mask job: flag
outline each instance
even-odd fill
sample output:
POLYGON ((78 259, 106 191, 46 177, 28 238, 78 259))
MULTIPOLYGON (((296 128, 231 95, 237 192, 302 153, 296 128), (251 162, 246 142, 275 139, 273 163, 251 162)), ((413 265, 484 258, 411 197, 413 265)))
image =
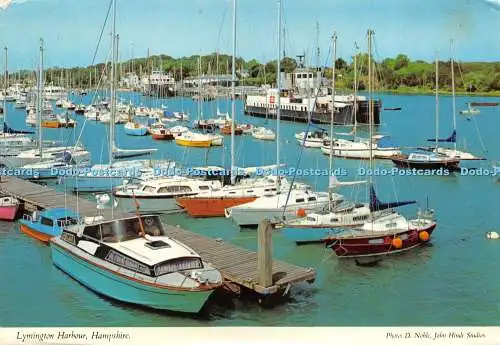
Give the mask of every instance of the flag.
POLYGON ((4 10, 10 5, 12 0, 0 0, 0 7, 3 11, 4 10))

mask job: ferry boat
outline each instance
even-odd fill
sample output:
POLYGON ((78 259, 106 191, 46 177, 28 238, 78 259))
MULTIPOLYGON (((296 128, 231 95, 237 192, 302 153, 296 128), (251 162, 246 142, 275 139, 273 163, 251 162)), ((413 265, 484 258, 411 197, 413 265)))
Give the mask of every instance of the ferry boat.
MULTIPOLYGON (((299 56, 298 67, 294 72, 286 74, 282 72, 283 87, 279 93, 277 89, 271 88, 262 90, 257 94, 249 94, 244 97, 244 114, 252 116, 275 119, 277 115, 276 107, 277 107, 279 97, 281 120, 299 122, 307 122, 311 112, 311 122, 330 124, 332 112, 334 116, 333 123, 341 125, 350 125, 356 123, 369 123, 368 110, 369 101, 366 96, 342 95, 336 94, 333 105, 330 87, 321 86, 319 92, 315 91, 321 78, 320 72, 315 73, 304 66, 303 56, 299 56), (333 112, 331 107, 335 108, 333 112)), ((374 124, 380 124, 380 115, 381 101, 377 99, 372 99, 374 124)))
POLYGON ((184 244, 166 235, 165 231, 158 217, 152 216, 139 217, 135 216, 108 221, 96 221, 65 227, 61 235, 50 240, 53 263, 65 273, 92 290, 102 295, 124 302, 162 310, 187 313, 198 313, 215 290, 222 286, 222 274, 202 259, 200 255, 184 244))
POLYGON ((60 235, 64 226, 78 223, 79 215, 72 210, 64 208, 54 208, 41 211, 42 212, 36 211, 29 215, 24 215, 20 222, 20 230, 27 235, 40 241, 47 243, 49 242, 50 238, 60 235))
POLYGON ((16 219, 17 212, 19 208, 19 201, 15 198, 8 196, 0 196, 0 220, 8 220, 10 221, 16 219))

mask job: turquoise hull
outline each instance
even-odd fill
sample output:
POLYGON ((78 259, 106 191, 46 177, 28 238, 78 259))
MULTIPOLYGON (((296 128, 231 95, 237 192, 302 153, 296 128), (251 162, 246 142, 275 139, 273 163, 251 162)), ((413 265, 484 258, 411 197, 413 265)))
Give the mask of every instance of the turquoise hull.
POLYGON ((125 134, 135 136, 143 136, 147 134, 147 128, 145 127, 135 128, 133 129, 124 127, 125 134))
POLYGON ((320 243, 322 239, 326 238, 330 236, 335 235, 341 232, 343 230, 327 227, 286 227, 286 226, 281 229, 281 233, 285 236, 284 237, 299 244, 312 243, 320 243))
POLYGON ((76 280, 90 289, 98 293, 123 302, 141 305, 157 309, 188 313, 196 313, 200 311, 208 298, 214 290, 199 291, 175 290, 148 285, 122 276, 93 264, 56 244, 51 242, 52 259, 55 266, 56 266, 76 280))

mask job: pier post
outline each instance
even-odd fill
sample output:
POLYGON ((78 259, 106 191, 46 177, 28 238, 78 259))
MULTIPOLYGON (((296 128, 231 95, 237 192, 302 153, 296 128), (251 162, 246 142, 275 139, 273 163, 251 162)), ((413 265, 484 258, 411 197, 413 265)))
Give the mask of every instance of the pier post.
POLYGON ((269 287, 273 285, 272 276, 272 265, 273 261, 272 256, 272 224, 266 219, 261 221, 258 228, 258 246, 257 255, 258 259, 257 263, 258 267, 259 284, 264 287, 269 287))

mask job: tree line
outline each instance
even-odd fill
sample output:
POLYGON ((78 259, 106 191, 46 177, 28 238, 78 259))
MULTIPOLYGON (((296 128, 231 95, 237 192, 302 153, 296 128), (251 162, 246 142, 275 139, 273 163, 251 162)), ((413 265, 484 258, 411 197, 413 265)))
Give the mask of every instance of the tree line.
MULTIPOLYGON (((157 69, 172 73, 176 80, 200 75, 215 74, 231 74, 232 60, 230 55, 213 53, 205 56, 194 55, 187 57, 176 58, 166 55, 159 55, 146 58, 138 58, 119 63, 117 70, 118 79, 129 73, 134 73, 140 76, 148 75, 152 70, 157 69)), ((376 89, 392 91, 405 90, 430 91, 435 89, 435 63, 418 60, 412 60, 404 54, 400 54, 395 57, 374 62, 374 85, 376 89)), ((455 85, 458 92, 487 92, 500 90, 500 62, 454 62, 455 85)), ((45 83, 54 84, 76 88, 86 88, 95 87, 100 80, 109 80, 110 64, 101 63, 92 66, 67 68, 52 67, 44 71, 45 83)), ((335 63, 336 85, 337 89, 353 90, 356 82, 358 90, 364 90, 368 84, 367 70, 368 64, 368 54, 361 54, 351 57, 350 62, 338 57, 335 63)), ((259 86, 265 84, 275 85, 277 66, 276 60, 262 63, 255 59, 245 60, 239 57, 236 60, 236 72, 242 85, 252 85, 259 86)), ((452 86, 451 61, 439 61, 438 85, 441 90, 450 91, 452 86)), ((35 83, 37 73, 25 70, 9 75, 10 81, 15 80, 27 83, 35 83)), ((289 74, 297 67, 297 60, 286 56, 281 62, 282 69, 289 74)), ((332 67, 323 67, 323 75, 327 80, 332 78, 332 67)))

